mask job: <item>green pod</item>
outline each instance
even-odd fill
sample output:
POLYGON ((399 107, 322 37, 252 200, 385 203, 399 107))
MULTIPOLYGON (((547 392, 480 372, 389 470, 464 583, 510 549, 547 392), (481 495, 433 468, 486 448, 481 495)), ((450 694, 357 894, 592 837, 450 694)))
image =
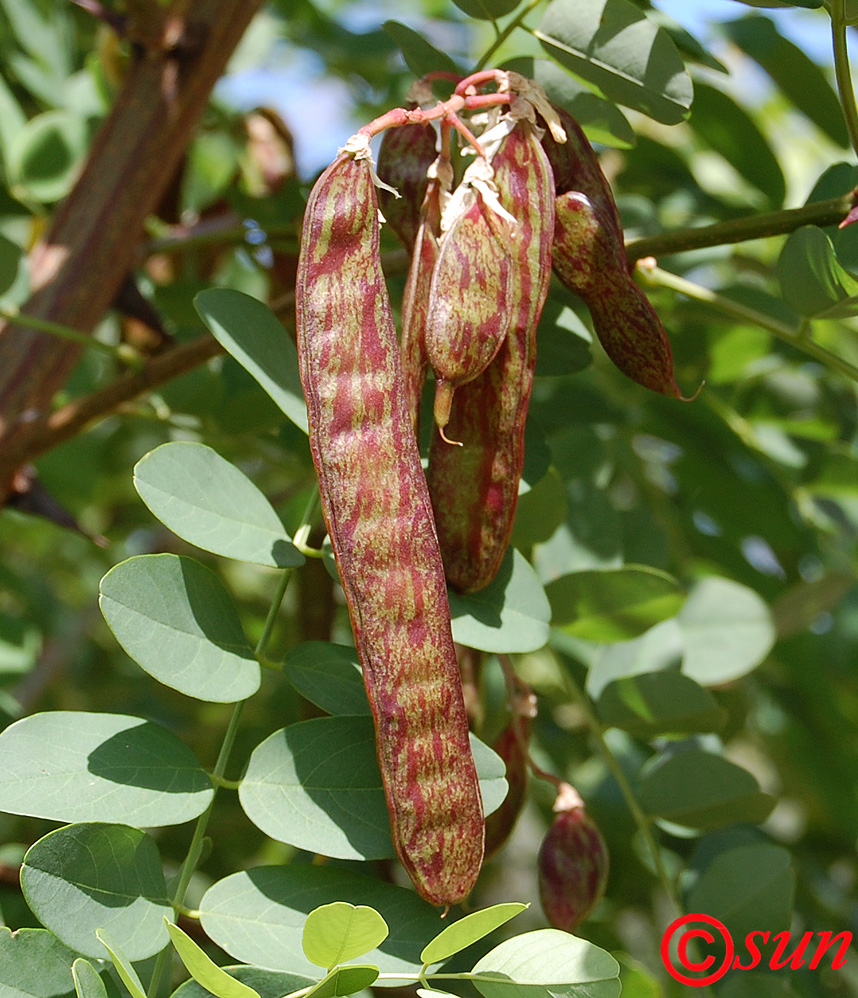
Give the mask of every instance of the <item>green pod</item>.
POLYGON ((418 448, 404 400, 399 346, 379 257, 378 209, 367 144, 349 144, 359 157, 345 151, 322 175, 311 192, 305 213, 296 294, 300 372, 308 407, 311 451, 320 482, 322 509, 345 593, 376 730, 377 751, 397 853, 420 894, 434 904, 451 905, 467 896, 477 879, 483 854, 484 828, 480 790, 472 755, 441 559, 418 448))
POLYGON ((479 590, 496 576, 511 536, 524 457, 524 431, 536 357, 536 330, 549 285, 555 209, 554 185, 549 163, 531 127, 520 121, 496 152, 493 163, 501 204, 517 221, 510 313, 511 328, 493 361, 480 376, 456 390, 446 434, 462 446, 452 446, 435 433, 431 442, 427 475, 448 582, 461 593, 479 590))
POLYGON ((425 198, 428 182, 427 172, 436 158, 437 135, 432 125, 411 123, 387 129, 383 136, 379 150, 377 169, 379 177, 398 192, 399 197, 384 188, 380 188, 377 195, 383 216, 393 231, 408 251, 413 251, 420 222, 421 207, 425 198))
POLYGON ((627 271, 623 246, 586 194, 576 191, 569 191, 557 198, 555 236, 553 251, 554 269, 565 285, 583 299, 589 308, 595 332, 607 355, 622 373, 650 390, 673 397, 683 397, 675 381, 671 346, 665 329, 649 300, 627 271))
POLYGON ((514 267, 513 246, 518 240, 517 233, 509 232, 505 243, 489 208, 481 194, 472 189, 462 210, 442 240, 440 253, 432 277, 425 334, 427 355, 436 379, 435 422, 442 429, 447 425, 454 392, 486 370, 509 333, 513 319, 514 267))

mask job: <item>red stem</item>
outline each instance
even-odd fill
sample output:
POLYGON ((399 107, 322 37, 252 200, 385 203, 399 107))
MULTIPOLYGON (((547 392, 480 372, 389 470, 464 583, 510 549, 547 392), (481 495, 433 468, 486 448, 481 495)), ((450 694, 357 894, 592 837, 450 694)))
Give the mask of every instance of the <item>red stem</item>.
POLYGON ((503 71, 496 69, 487 69, 475 73, 463 79, 456 87, 455 94, 464 95, 466 90, 471 87, 477 87, 487 82, 495 82, 500 83, 506 80, 506 75, 503 71))

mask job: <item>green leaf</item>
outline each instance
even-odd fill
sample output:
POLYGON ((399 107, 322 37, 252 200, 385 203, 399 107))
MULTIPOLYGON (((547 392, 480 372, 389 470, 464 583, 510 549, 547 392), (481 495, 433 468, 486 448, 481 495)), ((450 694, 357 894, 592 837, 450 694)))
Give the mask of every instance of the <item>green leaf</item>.
POLYGON ((311 641, 297 645, 287 653, 283 663, 284 672, 289 681, 302 696, 327 713, 335 715, 369 715, 371 711, 364 686, 356 649, 327 642, 311 641))
POLYGON ((160 856, 153 839, 138 829, 116 824, 89 823, 65 826, 41 838, 27 852, 21 870, 21 887, 29 906, 38 919, 62 941, 85 956, 104 958, 104 949, 95 936, 96 929, 105 929, 134 962, 152 956, 166 945, 168 938, 161 921, 164 915, 171 915, 160 856))
MULTIPOLYGON (((315 983, 312 979, 294 974, 277 972, 241 964, 225 966, 222 969, 235 979, 254 989, 261 998, 280 998, 293 992, 311 987, 315 983)), ((211 998, 211 992, 195 981, 190 980, 182 984, 170 998, 211 998)))
POLYGON ((23 254, 20 246, 0 234, 0 296, 5 295, 14 284, 17 279, 23 259, 23 254))
POLYGON ((608 99, 635 109, 665 124, 677 124, 686 117, 693 98, 692 84, 679 54, 669 34, 647 19, 646 15, 630 0, 552 0, 545 12, 536 35, 547 52, 569 71, 591 83, 608 99))
POLYGON ((165 917, 164 922, 173 944, 185 967, 194 979, 206 988, 217 998, 259 998, 258 994, 253 988, 238 981, 216 965, 196 943, 182 930, 165 917))
POLYGON ((71 969, 78 954, 66 946, 54 935, 44 929, 22 928, 13 933, 7 926, 0 926, 0 998, 76 998, 71 969))
POLYGON ((302 937, 302 950, 309 961, 317 966, 330 970, 379 947, 389 934, 389 928, 380 914, 374 909, 365 905, 355 906, 347 902, 333 902, 310 911, 305 924, 302 937))
POLYGON ((0 161, 8 166, 8 156, 9 148, 15 136, 24 126, 27 119, 19 103, 4 78, 0 75, 0 161))
POLYGON ((709 146, 722 155, 739 174, 765 195, 772 207, 781 207, 786 193, 786 184, 782 169, 768 142, 746 110, 721 90, 696 82, 694 90, 694 99, 690 124, 709 146))
MULTIPOLYGON (((391 931, 380 947, 366 957, 384 973, 417 974, 421 966, 415 957, 438 930, 438 911, 409 889, 394 886, 348 870, 327 866, 292 864, 287 866, 258 867, 230 876, 211 887, 200 901, 201 920, 205 933, 234 958, 271 970, 285 970, 313 977, 319 972, 304 956, 302 945, 303 930, 307 915, 317 907, 335 901, 369 905, 380 913, 391 931)), ((394 986, 396 981, 384 980, 384 986, 394 986)))
POLYGON ((694 912, 706 912, 724 923, 737 941, 745 938, 748 932, 769 930, 773 932, 787 930, 790 925, 795 888, 795 877, 789 852, 784 848, 766 843, 755 843, 736 847, 720 853, 710 862, 689 892, 686 901, 686 910, 694 912))
POLYGON ((293 545, 278 516, 265 497, 241 471, 210 448, 198 443, 177 441, 163 444, 143 457, 134 468, 134 485, 141 498, 155 516, 178 536, 207 551, 244 561, 280 568, 296 567, 304 563, 305 558, 293 545))
POLYGON ((458 642, 483 651, 502 653, 521 653, 537 650, 545 645, 548 639, 551 611, 543 588, 530 564, 517 550, 509 549, 506 554, 496 578, 482 590, 464 596, 453 592, 449 593, 450 606, 454 639, 458 642))
POLYGON ((620 995, 619 964, 610 954, 589 942, 557 929, 541 929, 519 935, 505 941, 485 955, 473 968, 474 984, 485 998, 614 998, 620 995))
POLYGON ((675 617, 655 625, 638 638, 629 641, 606 645, 599 648, 587 674, 586 689, 592 698, 597 700, 606 686, 613 680, 677 667, 682 663, 683 647, 682 632, 675 617))
POLYGON ((307 433, 307 412, 298 370, 297 349, 282 324, 268 307, 256 299, 233 289, 212 288, 200 292, 194 299, 195 308, 213 335, 229 354, 255 378, 289 419, 307 433))
MULTIPOLYGON (((239 789, 239 799, 248 818, 270 837, 309 851, 341 859, 381 859, 395 856, 382 780, 377 761, 373 723, 369 716, 337 716, 311 719, 291 725, 272 734, 254 749, 239 789)), ((486 814, 498 808, 506 793, 503 763, 489 747, 470 737, 486 814)))
POLYGON ((420 958, 425 965, 440 963, 486 936, 530 906, 524 903, 507 903, 495 905, 469 914, 443 929, 421 952, 420 958))
POLYGON ((107 990, 102 979, 91 963, 81 958, 76 960, 72 966, 72 972, 77 998, 108 998, 107 990))
POLYGON ((664 671, 626 677, 610 682, 602 692, 597 702, 597 711, 603 723, 609 727, 616 727, 640 738, 649 739, 666 734, 685 734, 714 731, 722 725, 726 716, 710 693, 688 677, 677 671, 664 671))
POLYGON ((137 717, 76 711, 39 713, 19 720, 0 733, 0 810, 60 821, 130 821, 145 827, 179 824, 199 816, 208 806, 214 793, 209 778, 185 744, 164 728, 137 717))
POLYGON ((566 518, 567 506, 564 482, 556 469, 550 468, 547 474, 541 478, 531 487, 525 490, 522 484, 515 513, 513 540, 514 545, 527 551, 535 544, 547 541, 566 518))
POLYGON ((472 18, 483 20, 495 20, 505 16, 515 10, 522 0, 453 0, 457 7, 472 18))
POLYGON ((339 967, 331 971, 313 988, 308 992, 305 998, 338 998, 360 992, 372 985, 377 979, 379 972, 377 966, 365 964, 339 967))
POLYGON ((805 226, 790 234, 781 252, 778 262, 778 275, 784 300, 799 314, 811 318, 817 317, 838 318, 858 314, 858 281, 839 264, 830 237, 816 226, 805 226))
POLYGON ((110 935, 99 929, 96 933, 96 937, 108 953, 118 976, 129 991, 131 998, 147 998, 142 984, 129 959, 120 946, 110 935))
POLYGON ((86 150, 88 135, 85 121, 78 114, 64 110, 52 110, 40 114, 29 120, 13 139, 8 150, 9 175, 14 189, 19 188, 26 197, 44 203, 52 203, 64 197, 71 189, 86 150))
POLYGON ((406 25, 395 20, 386 20, 383 25, 383 29, 399 47, 410 70, 418 77, 437 71, 444 71, 458 73, 458 67, 449 55, 438 50, 421 35, 406 25))
POLYGON ((848 148, 849 140, 839 99, 819 66, 799 47, 782 36, 770 18, 762 16, 749 16, 721 25, 730 40, 757 62, 769 75, 792 104, 839 146, 848 148))
POLYGON ((170 554, 135 556, 115 566, 101 579, 100 602, 102 613, 121 646, 148 673, 166 685, 201 700, 230 703, 245 699, 255 693, 261 682, 260 668, 246 639, 234 606, 217 576, 194 559, 170 554))
POLYGON ((684 650, 682 672, 702 685, 720 685, 747 674, 763 661, 773 646, 776 634, 770 609, 756 592, 731 580, 717 577, 706 577, 694 586, 677 618, 682 631, 684 650))
POLYGON ((657 623, 676 614, 682 605, 684 597, 678 582, 667 573, 645 566, 627 566, 617 570, 575 572, 557 579, 546 587, 555 625, 561 626, 565 632, 591 641, 618 642, 637 637, 657 623))
POLYGON ((688 749, 669 756, 659 756, 645 771, 641 779, 640 802, 647 814, 693 829, 712 829, 743 822, 758 823, 766 819, 775 804, 774 798, 761 792, 756 779, 746 770, 721 756, 697 749, 688 749))

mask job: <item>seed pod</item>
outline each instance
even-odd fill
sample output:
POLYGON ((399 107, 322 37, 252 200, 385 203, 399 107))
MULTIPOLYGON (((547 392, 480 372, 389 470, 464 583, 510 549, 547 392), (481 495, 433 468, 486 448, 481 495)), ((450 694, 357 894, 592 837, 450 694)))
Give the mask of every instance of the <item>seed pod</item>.
POLYGON ((492 745, 493 750, 503 759, 506 767, 505 775, 508 785, 507 795, 500 807, 486 818, 485 857, 489 859, 498 853, 510 836, 526 802, 528 783, 528 763, 526 751, 532 720, 536 715, 536 697, 530 690, 516 696, 516 701, 513 705, 513 717, 492 745))
POLYGON ((404 402, 398 343, 379 257, 377 203, 367 142, 351 141, 339 158, 324 172, 311 193, 305 216, 296 292, 300 371, 308 406, 311 451, 319 478, 323 512, 346 597, 366 688, 375 721, 378 756, 398 855, 422 896, 433 903, 451 905, 468 895, 478 875, 483 851, 483 819, 479 786, 471 751, 439 549, 417 445, 404 402))
POLYGON ((571 932, 590 916, 604 895, 607 886, 609 859, 606 845, 596 825, 587 813, 579 795, 569 784, 562 784, 554 808, 557 814, 542 842, 538 856, 538 872, 540 899, 547 918, 554 927, 571 932))
POLYGON ((590 311, 595 332, 610 359, 628 377, 653 391, 675 397, 682 397, 674 378, 673 356, 667 334, 654 308, 626 269, 623 243, 617 241, 612 228, 584 193, 570 191, 558 197, 553 255, 555 271, 566 286, 582 297, 590 311))
POLYGON ((429 169, 429 180, 420 215, 420 220, 403 297, 401 347, 405 400, 416 434, 418 430, 420 400, 429 365, 426 347, 426 326, 428 318, 432 276, 438 259, 442 197, 449 191, 453 177, 453 169, 449 160, 438 158, 429 169))
POLYGON ((495 578, 511 535, 524 456, 524 430, 536 356, 535 332, 550 280, 555 203, 552 174, 546 157, 529 124, 520 121, 495 154, 493 164, 502 206, 517 219, 511 310, 511 328, 495 358, 484 373, 456 391, 447 428, 448 437, 463 444, 455 448, 433 435, 427 475, 448 582, 460 592, 479 590, 495 578))
POLYGON ((489 365, 509 333, 513 318, 513 261, 510 243, 516 241, 514 233, 506 232, 506 245, 497 229, 492 210, 481 193, 472 188, 465 197, 463 209, 442 239, 440 254, 432 277, 426 329, 426 351, 436 379, 435 422, 442 430, 447 424, 454 391, 460 386, 479 376, 489 365))
POLYGON ((427 172, 436 158, 437 136, 431 125, 421 124, 406 124, 385 130, 379 150, 377 168, 378 176, 387 184, 393 187, 401 196, 397 197, 391 191, 381 188, 378 197, 383 216, 408 251, 413 250, 417 236, 421 209, 426 193, 428 181, 427 172))

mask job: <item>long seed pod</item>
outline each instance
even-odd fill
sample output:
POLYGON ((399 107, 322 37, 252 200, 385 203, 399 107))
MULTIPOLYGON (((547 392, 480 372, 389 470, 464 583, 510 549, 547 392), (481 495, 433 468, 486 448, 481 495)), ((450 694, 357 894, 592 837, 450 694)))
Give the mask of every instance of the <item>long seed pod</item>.
POLYGON ((442 239, 440 254, 432 277, 426 329, 426 351, 436 379, 435 422, 442 430, 447 424, 454 392, 460 386, 479 376, 490 364, 510 331, 513 319, 514 263, 511 244, 516 241, 515 233, 507 231, 505 244, 493 219, 493 211, 483 194, 474 186, 467 193, 462 210, 442 239))
POLYGON ((555 204, 553 179, 548 161, 528 122, 519 122, 494 156, 495 180, 503 206, 517 219, 518 232, 513 282, 512 327, 494 360, 481 376, 456 390, 446 433, 463 446, 454 447, 433 435, 427 475, 448 582, 461 593, 477 590, 488 584, 497 573, 511 535, 524 456, 524 431, 536 357, 535 332, 550 280, 555 204))
POLYGON ((653 391, 678 398, 683 396, 675 381, 671 347, 664 327, 649 300, 626 270, 623 245, 584 192, 570 191, 558 197, 553 255, 555 271, 566 286, 582 298, 589 308, 595 331, 607 355, 626 376, 653 391))
POLYGON ((405 400, 416 434, 419 428, 418 424, 421 394, 427 375, 429 363, 426 345, 426 326, 428 318, 432 276, 438 260, 442 199, 452 186, 453 170, 450 160, 439 158, 429 167, 429 180, 423 203, 403 298, 401 347, 405 400))
POLYGON ((378 197, 383 216, 394 232, 409 252, 413 250, 417 236, 422 205, 426 194, 428 182, 427 172, 436 158, 437 135, 431 125, 414 123, 387 129, 383 136, 378 154, 377 171, 381 179, 399 193, 399 197, 385 188, 379 189, 378 197))
POLYGON ((311 450, 321 486, 322 508, 346 596, 365 683, 376 726, 377 749, 397 853, 421 895, 434 904, 452 905, 468 895, 479 873, 483 851, 484 825, 479 786, 471 750, 440 555, 418 449, 404 401, 398 343, 379 257, 378 210, 367 141, 358 135, 318 180, 306 208, 296 290, 300 371, 308 408, 311 450))

